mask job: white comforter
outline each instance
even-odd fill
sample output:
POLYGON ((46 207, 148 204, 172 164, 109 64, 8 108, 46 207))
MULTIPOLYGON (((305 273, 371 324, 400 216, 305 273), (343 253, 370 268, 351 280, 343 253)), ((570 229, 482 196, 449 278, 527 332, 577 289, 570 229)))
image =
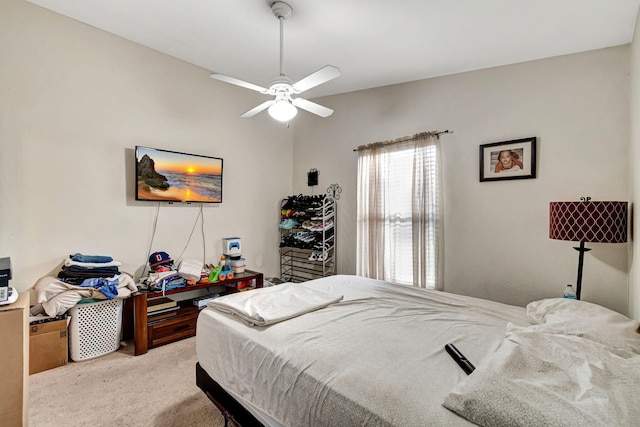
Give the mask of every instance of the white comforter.
POLYGON ((453 343, 475 366, 480 366, 498 348, 504 337, 507 323, 529 326, 525 309, 473 298, 387 283, 355 276, 333 276, 295 285, 343 297, 341 302, 265 327, 252 327, 230 315, 207 308, 202 311, 197 322, 197 352, 199 362, 209 375, 241 402, 249 407, 267 424, 291 426, 341 426, 364 425, 387 426, 472 425, 441 405, 445 397, 466 375, 444 350, 445 343, 453 343))

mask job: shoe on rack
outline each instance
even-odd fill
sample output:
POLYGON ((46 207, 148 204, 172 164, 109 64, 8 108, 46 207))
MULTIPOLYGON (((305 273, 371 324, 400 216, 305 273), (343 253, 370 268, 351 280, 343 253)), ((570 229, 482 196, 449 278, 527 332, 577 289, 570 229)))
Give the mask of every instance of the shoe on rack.
POLYGON ((315 256, 313 260, 314 261, 321 262, 326 260, 327 258, 326 252, 314 252, 315 256))
POLYGON ((311 261, 317 261, 322 262, 327 260, 328 256, 328 251, 317 252, 313 251, 315 252, 312 252, 308 259, 311 261))
POLYGON ((311 229, 313 231, 323 231, 328 229, 332 227, 333 225, 333 221, 334 220, 330 219, 325 222, 324 223, 320 222, 315 223, 311 229))
POLYGON ((324 216, 318 212, 314 212, 314 216, 311 217, 311 220, 321 220, 332 215, 333 215, 333 210, 331 210, 324 213, 324 216))
POLYGON ((293 209, 281 209, 281 218, 289 218, 293 216, 297 211, 293 209))
POLYGON ((299 209, 304 208, 305 201, 305 197, 307 197, 300 194, 296 196, 292 196, 292 208, 295 209, 299 209))
POLYGON ((329 218, 323 225, 322 230, 327 230, 333 227, 334 221, 333 223, 333 219, 329 218))
POLYGON ((296 196, 289 196, 287 199, 287 200, 282 207, 282 209, 292 209, 293 207, 294 197, 296 196))
POLYGON ((292 234, 290 234, 281 237, 280 247, 289 247, 294 246, 296 241, 298 240, 294 239, 292 234))
POLYGON ((298 225, 297 221, 294 220, 290 218, 286 218, 286 219, 282 221, 279 225, 280 228, 285 229, 291 229, 298 225))
POLYGON ((307 242, 307 243, 315 240, 315 236, 314 233, 307 231, 303 232, 298 232, 294 234, 294 238, 298 240, 303 242, 307 242))
POLYGON ((309 235, 302 238, 301 240, 306 243, 310 243, 315 241, 316 239, 315 234, 314 236, 311 232, 309 235))
POLYGON ((331 245, 327 242, 326 242, 323 244, 321 244, 321 242, 316 243, 313 248, 314 249, 327 252, 331 247, 331 245))

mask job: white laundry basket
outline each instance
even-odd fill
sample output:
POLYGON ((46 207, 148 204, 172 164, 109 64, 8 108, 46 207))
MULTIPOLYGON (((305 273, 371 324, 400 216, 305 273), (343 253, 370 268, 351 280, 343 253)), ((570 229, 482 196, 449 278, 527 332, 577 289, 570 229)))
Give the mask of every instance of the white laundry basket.
POLYGON ((123 303, 122 299, 115 299, 103 301, 82 303, 84 300, 75 305, 69 312, 71 316, 69 327, 69 356, 74 361, 83 361, 104 355, 117 350, 119 348, 122 330, 122 317, 123 303))

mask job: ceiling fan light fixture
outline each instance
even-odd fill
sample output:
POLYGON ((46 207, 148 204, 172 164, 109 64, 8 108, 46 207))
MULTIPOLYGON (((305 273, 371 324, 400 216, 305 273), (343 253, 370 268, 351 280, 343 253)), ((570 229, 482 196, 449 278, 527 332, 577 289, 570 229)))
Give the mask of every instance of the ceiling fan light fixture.
POLYGON ((269 107, 268 112, 272 118, 281 122, 288 122, 296 116, 297 112, 297 108, 293 105, 286 99, 278 99, 269 107))

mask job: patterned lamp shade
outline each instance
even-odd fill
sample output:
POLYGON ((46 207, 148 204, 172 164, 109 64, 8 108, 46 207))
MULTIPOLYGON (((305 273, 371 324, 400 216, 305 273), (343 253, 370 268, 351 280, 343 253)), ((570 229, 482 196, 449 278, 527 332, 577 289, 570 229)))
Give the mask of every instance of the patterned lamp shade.
POLYGON ((577 202, 550 202, 549 237, 552 239, 585 242, 621 243, 627 242, 627 202, 607 201, 594 202, 589 201, 577 202))

